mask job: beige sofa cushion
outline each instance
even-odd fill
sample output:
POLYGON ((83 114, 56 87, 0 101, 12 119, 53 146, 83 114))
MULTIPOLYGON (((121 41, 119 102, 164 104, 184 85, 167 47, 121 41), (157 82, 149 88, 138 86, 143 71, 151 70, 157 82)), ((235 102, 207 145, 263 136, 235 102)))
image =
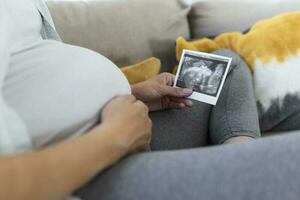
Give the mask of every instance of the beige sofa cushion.
POLYGON ((175 39, 179 36, 183 36, 187 38, 190 36, 187 15, 190 8, 185 8, 175 0, 116 0, 112 1, 48 1, 48 5, 52 14, 57 29, 64 42, 92 49, 104 55, 120 66, 130 65, 153 56, 161 59, 164 71, 172 68, 175 60, 175 39))
POLYGON ((248 29, 255 23, 259 20, 269 18, 284 12, 295 11, 300 11, 300 0, 179 0, 188 5, 193 5, 189 18, 191 27, 192 37, 199 38, 209 36, 215 36, 221 33, 232 31, 244 31, 248 29))

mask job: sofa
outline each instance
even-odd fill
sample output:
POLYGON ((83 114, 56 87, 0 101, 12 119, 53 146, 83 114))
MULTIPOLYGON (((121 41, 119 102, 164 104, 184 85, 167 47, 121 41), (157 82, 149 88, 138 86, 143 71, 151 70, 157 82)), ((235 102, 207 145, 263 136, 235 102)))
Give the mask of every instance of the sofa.
MULTIPOLYGON (((257 21, 268 18, 281 13, 300 10, 300 0, 267 0, 263 1, 257 0, 153 0, 75 0, 71 1, 63 0, 48 0, 48 5, 56 27, 63 41, 67 43, 84 47, 94 50, 111 59, 114 63, 120 67, 134 64, 151 57, 156 57, 160 59, 162 63, 162 71, 166 71, 170 72, 176 64, 175 51, 175 41, 177 37, 182 36, 190 40, 206 37, 212 37, 224 32, 233 31, 246 31, 257 21)), ((276 133, 266 133, 263 135, 272 135, 276 133)))

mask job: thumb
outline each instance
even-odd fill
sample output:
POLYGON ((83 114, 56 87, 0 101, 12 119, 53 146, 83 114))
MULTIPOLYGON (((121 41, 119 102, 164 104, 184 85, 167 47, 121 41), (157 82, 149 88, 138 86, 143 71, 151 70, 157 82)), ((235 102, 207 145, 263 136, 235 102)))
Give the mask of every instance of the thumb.
POLYGON ((163 96, 167 96, 166 95, 174 97, 186 97, 190 96, 193 92, 193 90, 188 88, 180 88, 168 86, 164 86, 162 89, 163 96))

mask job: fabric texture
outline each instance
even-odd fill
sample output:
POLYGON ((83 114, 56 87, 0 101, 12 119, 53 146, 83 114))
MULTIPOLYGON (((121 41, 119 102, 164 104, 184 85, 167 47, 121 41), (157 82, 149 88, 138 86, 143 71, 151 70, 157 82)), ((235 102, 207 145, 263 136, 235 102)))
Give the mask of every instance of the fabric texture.
MULTIPOLYGON (((243 57, 253 72, 254 86, 255 97, 259 108, 261 121, 265 121, 262 125, 263 130, 271 129, 276 124, 281 123, 282 119, 286 119, 292 115, 297 115, 300 95, 300 87, 298 75, 300 72, 300 56, 299 52, 300 48, 300 12, 294 12, 277 16, 270 19, 258 22, 252 27, 248 33, 244 34, 237 32, 231 32, 222 34, 214 39, 202 39, 189 42, 180 37, 177 41, 177 58, 181 56, 183 49, 197 50, 203 52, 211 52, 219 49, 228 48, 234 51, 243 57), (265 126, 266 122, 270 125, 265 126)), ((293 126, 296 130, 299 126, 293 126)))
POLYGON ((11 7, 10 1, 0 1, 0 31, 1 35, 0 40, 0 86, 1 89, 0 94, 0 156, 4 155, 20 153, 26 152, 31 150, 32 148, 30 137, 23 122, 13 108, 7 105, 7 103, 3 96, 2 88, 4 84, 5 76, 8 70, 10 60, 9 59, 13 42, 15 42, 13 36, 15 33, 15 31, 12 20, 16 19, 14 18, 13 11, 11 7))
POLYGON ((134 199, 153 200, 162 200, 166 199, 179 200, 185 199, 192 200, 197 200, 201 199, 210 200, 222 199, 223 200, 251 200, 255 199, 274 200, 296 200, 300 195, 300 189, 299 191, 300 180, 297 175, 300 173, 300 159, 299 155, 300 147, 300 136, 298 132, 297 133, 274 137, 261 139, 252 142, 193 149, 177 151, 163 151, 143 153, 127 157, 120 163, 96 177, 90 184, 77 193, 84 200, 96 200, 100 199, 111 200, 130 200, 134 199))
POLYGON ((187 5, 191 5, 192 9, 189 15, 189 18, 191 30, 191 34, 193 38, 199 38, 218 35, 222 33, 227 32, 237 31, 242 32, 246 30, 251 27, 254 23, 260 20, 266 19, 285 12, 298 11, 300 8, 300 2, 297 0, 267 0, 263 1, 257 0, 244 0, 240 1, 234 0, 180 0, 187 5))
POLYGON ((40 12, 43 24, 41 31, 41 35, 43 38, 44 39, 48 39, 52 40, 61 41, 61 39, 57 32, 56 31, 54 23, 45 1, 46 0, 32 0, 35 4, 39 11, 40 12))
MULTIPOLYGON (((14 54, 11 58, 10 68, 6 75, 6 79, 3 85, 3 89, 4 97, 8 105, 14 109, 26 127, 27 133, 33 145, 28 148, 21 147, 22 152, 33 149, 37 149, 69 139, 77 137, 85 133, 99 123, 101 109, 107 102, 117 95, 121 95, 130 94, 130 87, 125 77, 117 66, 104 57, 92 51, 86 49, 65 44, 55 41, 49 40, 32 47, 30 51, 25 51, 14 54), (55 54, 49 54, 49 52, 55 52, 55 54)), ((13 132, 9 130, 10 138, 13 144, 23 139, 22 132, 17 130, 13 132), (10 133, 16 133, 17 139, 10 133)), ((9 118, 14 126, 17 122, 17 120, 9 118)), ((74 197, 71 197, 67 200, 78 200, 74 197)), ((26 141, 26 145, 31 144, 26 141)))
POLYGON ((54 20, 56 27, 64 42, 88 48, 97 51, 111 60, 120 67, 134 64, 151 57, 158 57, 162 62, 162 67, 163 71, 170 71, 175 64, 174 51, 174 42, 176 38, 180 36, 189 37, 189 27, 187 19, 189 8, 184 8, 175 0, 125 0, 118 0, 114 1, 78 1, 74 2, 62 1, 49 1, 48 4, 54 20))
MULTIPOLYGON (((7 88, 7 74, 10 70, 11 56, 17 54, 25 49, 30 49, 38 40, 42 41, 39 35, 41 29, 46 26, 46 22, 52 28, 45 29, 45 34, 49 34, 48 39, 58 34, 55 31, 54 25, 51 18, 44 1, 34 0, 34 2, 38 9, 34 11, 35 7, 29 2, 23 5, 20 4, 16 11, 15 1, 1 1, 1 25, 0 29, 2 37, 0 43, 1 47, 0 52, 1 59, 0 68, 1 77, 0 82, 1 89, 0 98, 0 110, 1 108, 0 121, 1 130, 0 137, 0 155, 16 154, 19 153, 29 152, 34 148, 32 142, 31 136, 24 121, 14 107, 12 107, 5 97, 4 93, 4 88, 7 88), (29 21, 25 27, 26 23, 21 21, 20 14, 26 15, 25 20, 29 21), (45 13, 43 23, 39 20, 41 14, 45 13), (35 18, 32 20, 27 18, 31 17, 35 18)), ((28 61, 28 58, 24 59, 28 61)), ((19 103, 20 99, 18 99, 19 103)))
POLYGON ((300 94, 299 93, 295 95, 286 95, 283 99, 282 101, 276 100, 275 99, 271 106, 266 112, 260 105, 258 105, 260 125, 261 131, 265 132, 264 136, 265 135, 274 134, 284 134, 286 130, 287 131, 296 130, 300 130, 300 97, 299 99, 300 94))
POLYGON ((9 105, 14 108, 19 115, 23 120, 31 137, 35 149, 36 149, 68 139, 76 137, 86 132, 99 121, 101 108, 110 100, 117 95, 126 95, 132 93, 127 80, 119 68, 106 58, 95 52, 81 47, 78 47, 51 40, 45 40, 32 47, 29 51, 22 51, 11 56, 10 64, 3 87, 3 91, 4 97, 9 105))
MULTIPOLYGON (((36 4, 38 9, 43 8, 40 12, 41 14, 46 13, 42 21, 38 12, 34 6, 21 8, 22 13, 34 13, 32 21, 38 21, 32 26, 17 26, 19 29, 12 31, 24 33, 22 37, 15 37, 12 44, 22 39, 22 44, 26 42, 26 48, 22 46, 9 55, 9 63, 7 62, 7 70, 3 72, 6 77, 2 85, 2 94, 7 104, 17 112, 16 116, 10 112, 8 118, 11 123, 18 122, 17 116, 21 118, 28 132, 24 133, 24 137, 21 136, 22 130, 10 130, 6 135, 10 134, 14 141, 22 141, 32 148, 37 149, 56 142, 82 134, 98 122, 100 109, 112 98, 117 95, 130 94, 130 88, 127 80, 118 68, 110 61, 97 53, 87 49, 61 43, 62 42, 47 39, 45 40, 38 36, 43 22, 47 21, 47 25, 43 24, 43 28, 49 24, 49 30, 45 29, 47 35, 46 38, 56 39, 55 35, 57 35, 50 16, 44 3, 41 1, 36 4), (28 32, 34 34, 35 30, 37 36, 34 40, 30 37, 24 34, 28 32), (14 132, 21 132, 17 140, 14 136, 14 132), (68 105, 70 109, 66 112, 68 105), (27 43, 31 43, 29 47, 27 43)), ((20 20, 17 18, 20 13, 12 12, 7 19, 17 19, 17 22, 5 22, 5 24, 17 24, 20 20)), ((10 4, 6 10, 13 9, 14 5, 10 4)), ((25 148, 23 143, 24 151, 28 151, 29 148, 25 148)), ((21 127, 17 125, 13 127, 21 127)))
POLYGON ((161 69, 161 61, 158 59, 153 57, 136 64, 120 68, 122 69, 120 70, 124 73, 130 84, 135 84, 140 82, 145 81, 155 76, 156 75, 158 75, 161 69))
POLYGON ((40 32, 42 28, 42 21, 38 10, 32 0, 25 0, 20 2, 19 0, 10 0, 6 2, 8 2, 10 10, 10 19, 9 23, 13 24, 13 30, 11 38, 13 38, 10 45, 10 53, 12 54, 16 52, 21 51, 27 48, 30 48, 32 44, 38 41, 42 40, 40 32))
MULTIPOLYGON (((0 30, 2 34, 0 41, 0 52, 1 60, 0 66, 1 78, 0 85, 2 89, 0 99, 0 154, 3 155, 26 152, 81 135, 83 134, 99 122, 99 114, 103 106, 112 98, 117 95, 131 94, 128 82, 117 66, 104 57, 90 50, 61 43, 48 10, 43 1, 35 1, 39 13, 35 10, 31 9, 21 10, 30 14, 36 12, 36 21, 41 18, 42 26, 37 23, 33 29, 37 31, 38 36, 41 28, 41 34, 44 40, 30 41, 31 45, 24 49, 19 49, 12 53, 8 51, 9 49, 8 43, 20 39, 23 43, 26 38, 10 38, 11 33, 34 32, 26 30, 32 27, 23 26, 25 31, 11 29, 7 26, 17 24, 4 20, 15 19, 8 12, 14 7, 10 5, 6 6, 1 0, 0 14, 0 23, 0 30)), ((68 200, 79 200, 75 197, 69 197, 68 200)))
POLYGON ((232 61, 229 72, 220 95, 217 105, 213 106, 200 102, 194 101, 195 105, 192 109, 162 111, 150 113, 153 123, 153 127, 152 150, 192 148, 203 146, 210 143, 217 144, 221 144, 231 137, 243 135, 255 138, 259 138, 260 134, 258 115, 254 95, 251 74, 248 67, 238 55, 228 50, 219 50, 213 54, 224 56, 231 57, 232 61))

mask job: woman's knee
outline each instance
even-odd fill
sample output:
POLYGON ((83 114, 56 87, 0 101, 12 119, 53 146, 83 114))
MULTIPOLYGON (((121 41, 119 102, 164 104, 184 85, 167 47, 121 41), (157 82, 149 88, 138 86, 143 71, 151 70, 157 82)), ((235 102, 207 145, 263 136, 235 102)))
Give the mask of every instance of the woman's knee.
POLYGON ((227 49, 223 49, 213 52, 213 54, 214 54, 226 57, 228 57, 232 58, 232 59, 229 70, 229 74, 233 71, 239 69, 241 71, 245 74, 250 75, 251 73, 248 66, 245 62, 240 56, 240 55, 236 53, 231 50, 227 49))

